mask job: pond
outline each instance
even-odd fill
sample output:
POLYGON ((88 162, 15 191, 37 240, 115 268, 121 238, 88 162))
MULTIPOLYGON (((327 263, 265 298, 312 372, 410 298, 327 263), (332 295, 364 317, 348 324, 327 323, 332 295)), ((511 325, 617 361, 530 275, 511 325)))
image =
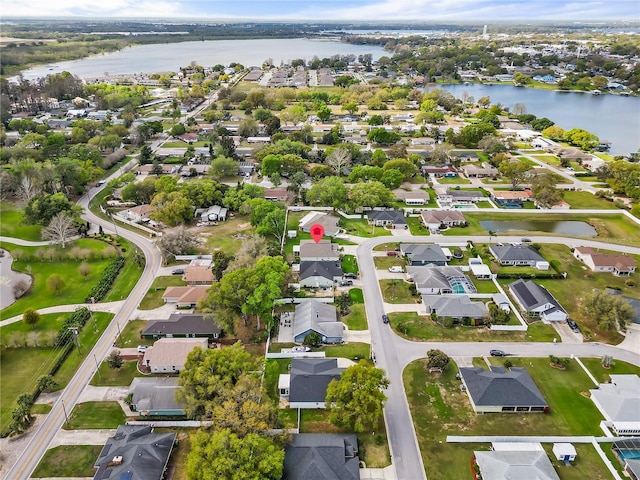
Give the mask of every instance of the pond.
POLYGON ((587 223, 582 221, 538 221, 518 220, 520 221, 506 220, 502 221, 486 220, 478 222, 486 231, 493 231, 497 233, 515 231, 533 231, 569 235, 595 237, 597 236, 597 232, 594 227, 587 223))
POLYGON ((20 282, 26 282, 26 287, 30 287, 32 283, 32 277, 24 273, 14 271, 11 267, 13 259, 9 253, 4 250, 0 249, 0 303, 2 310, 16 301, 16 298, 14 288, 20 282))

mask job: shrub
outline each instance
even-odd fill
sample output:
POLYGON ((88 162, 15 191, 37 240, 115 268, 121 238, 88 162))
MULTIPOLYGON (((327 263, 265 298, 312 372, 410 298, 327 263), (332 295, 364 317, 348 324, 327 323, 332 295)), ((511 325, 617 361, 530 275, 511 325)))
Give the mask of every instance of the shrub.
POLYGON ((124 265, 125 261, 124 257, 115 257, 105 269, 97 285, 95 285, 85 299, 85 303, 92 303, 92 301, 98 302, 104 298, 110 289, 118 275, 124 265))

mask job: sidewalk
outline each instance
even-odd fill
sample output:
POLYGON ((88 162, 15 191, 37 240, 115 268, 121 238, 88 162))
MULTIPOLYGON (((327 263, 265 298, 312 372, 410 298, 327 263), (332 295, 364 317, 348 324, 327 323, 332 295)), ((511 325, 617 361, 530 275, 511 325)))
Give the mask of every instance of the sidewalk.
MULTIPOLYGON (((123 300, 119 301, 91 304, 78 304, 60 305, 42 308, 36 311, 41 314, 56 313, 63 313, 72 312, 81 307, 88 307, 91 311, 113 313, 117 313, 125 302, 126 301, 123 300)), ((20 321, 22 321, 22 314, 11 317, 0 322, 0 327, 3 326, 20 321)))

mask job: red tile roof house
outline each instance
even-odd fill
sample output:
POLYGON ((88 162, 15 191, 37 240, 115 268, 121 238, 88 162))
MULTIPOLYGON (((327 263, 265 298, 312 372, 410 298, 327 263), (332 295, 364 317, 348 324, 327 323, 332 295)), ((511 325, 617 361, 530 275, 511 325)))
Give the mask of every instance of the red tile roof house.
POLYGON ((199 302, 207 297, 208 288, 205 286, 196 285, 198 286, 173 286, 167 287, 162 297, 165 303, 175 303, 178 308, 193 308, 197 306, 199 302))
POLYGON ((266 200, 277 201, 282 201, 282 202, 286 201, 288 197, 288 193, 286 188, 275 188, 269 189, 265 189, 264 197, 266 200))
POLYGON ((621 254, 606 254, 590 247, 576 247, 573 252, 575 257, 584 263, 594 272, 610 272, 617 276, 630 276, 636 269, 636 263, 632 256, 621 254))

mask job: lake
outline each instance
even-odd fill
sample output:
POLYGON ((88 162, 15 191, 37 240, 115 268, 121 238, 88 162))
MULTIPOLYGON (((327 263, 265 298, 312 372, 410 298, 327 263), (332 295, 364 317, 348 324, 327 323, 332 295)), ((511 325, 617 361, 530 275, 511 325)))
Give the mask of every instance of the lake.
POLYGON ((299 38, 297 39, 265 39, 201 41, 134 46, 115 52, 93 56, 77 60, 35 67, 23 72, 23 76, 29 80, 44 77, 50 74, 67 71, 82 78, 97 77, 107 74, 126 74, 176 71, 181 67, 187 66, 193 61, 202 66, 227 65, 234 62, 247 66, 261 66, 265 60, 272 59, 275 65, 300 58, 310 61, 315 56, 321 59, 335 55, 356 55, 371 54, 374 61, 387 53, 379 46, 355 45, 340 42, 336 40, 299 38))
POLYGON ((480 226, 486 230, 498 233, 514 231, 532 231, 570 235, 596 237, 597 233, 594 227, 585 222, 579 221, 528 221, 524 220, 518 221, 505 220, 499 221, 492 221, 479 221, 480 226))
POLYGON ((465 85, 459 84, 439 87, 460 98, 464 91, 476 100, 484 96, 489 96, 492 103, 499 103, 512 109, 517 102, 525 105, 528 112, 540 117, 547 117, 566 130, 573 128, 582 128, 598 135, 600 139, 612 142, 611 154, 626 154, 637 151, 640 147, 640 98, 605 94, 596 96, 583 92, 564 92, 517 87, 510 85, 487 85, 477 84, 465 85))

